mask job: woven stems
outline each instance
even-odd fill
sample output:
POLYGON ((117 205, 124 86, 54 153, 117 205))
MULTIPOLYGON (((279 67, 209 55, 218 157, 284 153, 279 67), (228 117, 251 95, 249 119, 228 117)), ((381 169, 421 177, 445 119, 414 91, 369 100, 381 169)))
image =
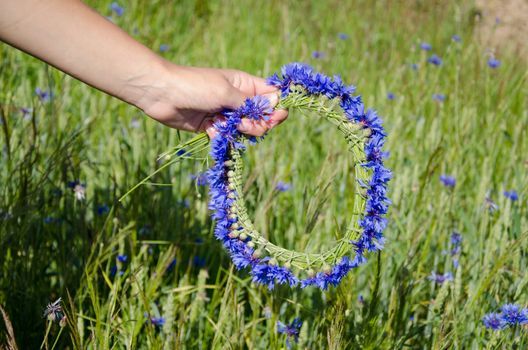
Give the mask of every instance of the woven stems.
MULTIPOLYGON (((234 173, 230 180, 237 196, 230 211, 237 216, 239 226, 238 233, 249 236, 256 250, 265 251, 270 257, 274 258, 280 263, 302 270, 311 269, 317 271, 329 265, 334 265, 344 256, 350 256, 353 252, 353 246, 349 243, 358 239, 361 233, 358 221, 360 214, 364 211, 365 201, 365 194, 360 192, 361 188, 357 184, 354 193, 359 194, 362 200, 354 200, 354 213, 349 226, 344 236, 336 242, 334 247, 323 253, 307 253, 290 250, 277 246, 269 241, 256 230, 248 215, 243 194, 243 183, 242 174, 243 168, 242 153, 240 149, 230 147, 230 158, 233 162, 230 168, 234 173)), ((343 135, 349 147, 354 163, 354 174, 355 180, 368 181, 369 173, 359 165, 365 161, 363 149, 365 140, 368 136, 368 132, 360 126, 351 122, 341 113, 336 112, 333 108, 327 106, 329 100, 323 96, 317 99, 307 97, 304 90, 300 88, 293 91, 281 101, 277 108, 286 108, 295 110, 316 112, 318 116, 334 124, 343 135)))

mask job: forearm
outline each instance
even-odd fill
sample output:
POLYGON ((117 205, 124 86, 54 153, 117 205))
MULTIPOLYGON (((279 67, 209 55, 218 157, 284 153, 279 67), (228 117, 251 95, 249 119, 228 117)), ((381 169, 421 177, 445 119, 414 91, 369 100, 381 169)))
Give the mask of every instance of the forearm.
POLYGON ((127 33, 78 0, 0 0, 0 39, 46 62, 92 86, 137 106, 144 96, 147 89, 156 83, 153 78, 162 74, 165 64, 162 59, 150 50, 130 37, 127 33))

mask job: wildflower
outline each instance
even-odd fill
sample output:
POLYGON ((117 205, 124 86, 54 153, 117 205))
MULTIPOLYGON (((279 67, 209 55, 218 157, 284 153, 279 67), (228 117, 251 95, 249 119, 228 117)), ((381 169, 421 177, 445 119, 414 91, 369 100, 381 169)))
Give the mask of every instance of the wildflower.
POLYGON ((321 59, 325 57, 326 56, 324 52, 320 51, 313 51, 312 53, 312 57, 316 59, 321 59))
POLYGON ((168 51, 170 48, 171 47, 167 44, 161 44, 159 47, 159 51, 163 53, 168 51))
POLYGON ((500 67, 501 63, 500 61, 492 57, 492 58, 489 59, 487 63, 490 68, 494 69, 500 67))
POLYGON ((341 40, 347 40, 349 37, 350 36, 344 33, 338 33, 338 38, 341 40))
POLYGON ((491 199, 489 191, 486 195, 484 203, 484 206, 488 209, 490 213, 493 213, 499 209, 499 206, 491 199))
POLYGON ((440 180, 443 184, 445 186, 449 188, 453 188, 456 184, 456 180, 455 177, 449 175, 445 175, 445 174, 440 176, 440 180))
POLYGON ((279 333, 283 333, 287 335, 286 343, 287 349, 291 348, 290 338, 294 338, 293 339, 297 344, 298 340, 301 326, 302 326, 302 320, 299 318, 295 318, 291 324, 287 325, 286 325, 280 321, 277 322, 277 330, 279 333))
POLYGON ((421 49, 425 51, 430 51, 432 50, 432 46, 428 43, 424 42, 422 42, 420 46, 421 49))
POLYGON ((128 257, 127 255, 118 255, 117 258, 118 261, 122 263, 125 263, 127 261, 128 257))
POLYGON ((432 97, 432 99, 436 101, 441 102, 445 101, 446 97, 445 95, 441 94, 433 94, 432 97))
POLYGON ((484 316, 484 317, 482 321, 485 327, 489 329, 496 330, 501 330, 507 327, 507 323, 503 320, 502 315, 499 313, 489 313, 484 316))
POLYGON ((67 324, 67 316, 65 315, 60 319, 59 324, 60 327, 65 327, 67 324))
POLYGON ((53 93, 49 91, 43 90, 38 87, 35 90, 35 94, 37 95, 41 102, 48 102, 52 99, 53 95, 53 93))
POLYGON ((74 194, 76 199, 80 201, 81 201, 85 199, 85 189, 86 191, 85 185, 78 183, 80 184, 75 185, 75 186, 73 189, 74 194))
POLYGON ((411 63, 413 64, 410 64, 411 69, 416 70, 418 70, 419 66, 419 64, 415 63, 411 63))
POLYGON ((124 8, 120 6, 117 2, 113 2, 110 6, 111 11, 115 13, 118 16, 122 16, 124 13, 124 8))
POLYGON ((510 325, 520 325, 528 323, 528 309, 523 309, 519 306, 515 304, 504 304, 501 309, 502 319, 510 325))
POLYGON ((191 177, 192 180, 195 181, 198 186, 203 186, 207 185, 207 177, 206 173, 202 173, 204 172, 200 173, 195 174, 197 175, 192 174, 191 177))
POLYGON ((459 267, 459 261, 458 257, 460 253, 461 250, 462 236, 461 234, 457 232, 453 232, 451 235, 451 244, 452 248, 450 253, 452 258, 453 258, 453 265, 455 269, 459 267))
POLYGON ((514 190, 510 191, 505 191, 503 192, 504 196, 512 201, 517 201, 519 197, 518 196, 517 192, 514 190))
POLYGON ((97 210, 97 214, 101 216, 102 215, 107 214, 110 210, 110 208, 105 204, 98 206, 96 212, 97 210))
POLYGON ((442 59, 435 54, 434 54, 429 58, 428 58, 427 62, 432 64, 438 66, 442 65, 442 59))
POLYGON ((276 184, 275 189, 276 191, 281 192, 285 192, 289 191, 292 187, 293 186, 289 183, 287 183, 280 181, 276 184))
POLYGON ((161 327, 162 326, 165 324, 165 318, 161 317, 151 317, 149 322, 155 326, 161 327))
POLYGON ((206 264, 206 259, 202 257, 198 256, 194 256, 193 259, 193 265, 198 268, 201 268, 205 266, 206 264))
POLYGON ((452 36, 452 40, 455 42, 461 42, 462 39, 461 38, 459 35, 456 34, 452 36))
POLYGON ((447 281, 451 281, 453 280, 453 276, 451 272, 449 272, 442 274, 437 274, 434 270, 428 278, 429 280, 433 281, 438 284, 442 284, 447 281))
POLYGON ((18 111, 20 111, 25 119, 30 118, 33 112, 33 108, 27 107, 23 107, 18 111))
POLYGON ((394 93, 390 92, 387 94, 387 98, 390 100, 394 100, 396 97, 394 93))
POLYGON ((61 298, 58 298, 55 302, 51 303, 49 303, 44 311, 43 317, 47 318, 49 321, 56 322, 60 321, 64 315, 63 312, 61 305, 61 298))

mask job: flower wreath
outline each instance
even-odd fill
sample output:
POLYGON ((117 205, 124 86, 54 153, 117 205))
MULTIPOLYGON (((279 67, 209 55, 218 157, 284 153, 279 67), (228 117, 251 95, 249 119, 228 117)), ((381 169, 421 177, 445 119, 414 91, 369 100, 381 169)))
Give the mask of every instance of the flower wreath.
POLYGON ((345 137, 355 161, 354 174, 360 194, 354 205, 357 219, 332 249, 321 254, 295 252, 274 245, 255 230, 245 207, 242 186, 242 162, 241 155, 245 148, 244 141, 255 142, 255 138, 243 136, 236 128, 243 117, 255 120, 268 119, 272 110, 267 99, 259 96, 246 100, 244 105, 235 110, 224 111, 225 121, 216 124, 218 134, 211 141, 211 154, 214 164, 206 174, 210 188, 210 198, 209 207, 213 212, 212 216, 216 223, 214 234, 229 252, 233 262, 238 269, 249 267, 253 282, 265 285, 272 290, 277 283, 304 287, 314 285, 325 291, 329 285, 337 286, 345 275, 352 269, 366 262, 365 252, 382 250, 384 244, 383 231, 387 223, 386 215, 390 201, 386 196, 387 184, 392 174, 382 163, 388 154, 382 150, 386 136, 380 119, 372 109, 365 110, 360 96, 353 96, 354 86, 345 86, 338 75, 332 79, 305 64, 291 63, 283 67, 281 76, 275 74, 268 79, 268 83, 280 89, 282 94, 278 108, 292 108, 316 111, 335 125, 345 137), (327 106, 331 102, 338 102, 340 110, 336 112, 327 106))

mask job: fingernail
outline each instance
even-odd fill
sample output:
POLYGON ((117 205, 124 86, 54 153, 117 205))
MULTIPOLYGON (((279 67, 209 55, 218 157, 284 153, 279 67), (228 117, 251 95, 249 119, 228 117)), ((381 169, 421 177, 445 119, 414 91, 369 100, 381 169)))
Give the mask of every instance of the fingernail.
POLYGON ((275 107, 278 103, 279 101, 279 97, 277 92, 272 92, 274 93, 265 94, 264 96, 269 100, 270 104, 271 107, 275 107))

